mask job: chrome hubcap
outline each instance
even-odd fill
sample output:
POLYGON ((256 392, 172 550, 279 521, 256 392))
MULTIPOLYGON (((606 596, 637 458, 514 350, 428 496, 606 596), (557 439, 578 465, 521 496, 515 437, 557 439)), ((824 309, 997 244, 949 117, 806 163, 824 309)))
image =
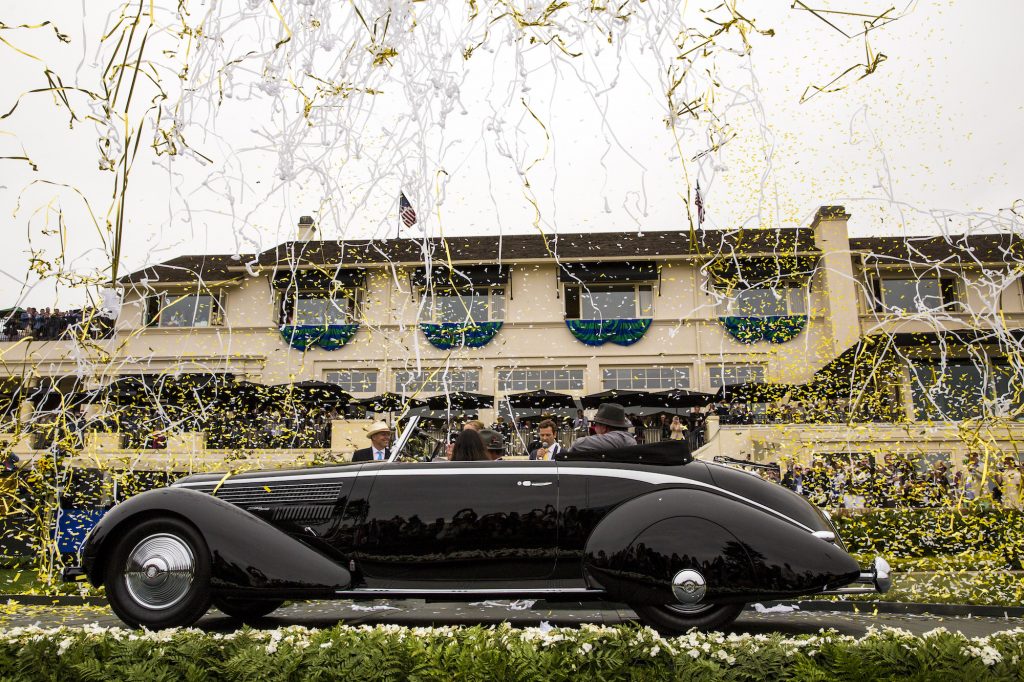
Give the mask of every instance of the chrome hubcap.
POLYGON ((142 539, 130 553, 126 563, 124 577, 125 585, 130 596, 139 605, 149 609, 159 610, 168 608, 179 602, 188 594, 193 582, 195 560, 190 546, 178 536, 167 534, 155 534, 142 539))
POLYGON ((672 581, 672 590, 673 594, 680 604, 689 607, 695 606, 702 601, 706 593, 707 588, 705 580, 700 572, 690 569, 686 569, 675 574, 672 581))

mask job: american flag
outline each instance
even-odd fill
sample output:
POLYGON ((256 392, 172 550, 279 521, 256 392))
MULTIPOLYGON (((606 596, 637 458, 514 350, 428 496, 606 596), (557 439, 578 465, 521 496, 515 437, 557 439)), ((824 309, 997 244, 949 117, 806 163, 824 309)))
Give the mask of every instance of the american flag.
POLYGON ((699 179, 697 182, 695 196, 695 203, 698 219, 698 223, 700 226, 704 222, 705 216, 704 204, 701 193, 700 184, 699 186, 699 179))
POLYGON ((407 228, 413 226, 417 221, 416 213, 411 204, 403 192, 400 192, 400 216, 404 224, 407 228))

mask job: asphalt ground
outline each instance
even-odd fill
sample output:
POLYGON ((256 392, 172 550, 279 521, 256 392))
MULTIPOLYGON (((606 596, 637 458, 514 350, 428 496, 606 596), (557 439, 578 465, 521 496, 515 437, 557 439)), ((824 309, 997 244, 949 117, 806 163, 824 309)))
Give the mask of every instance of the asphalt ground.
MULTIPOLYGON (((410 626, 495 624, 506 622, 522 627, 537 626, 543 621, 555 626, 574 626, 586 623, 613 625, 635 621, 635 614, 624 605, 605 603, 562 603, 493 601, 472 603, 426 603, 421 600, 380 600, 364 602, 338 601, 296 602, 283 607, 254 625, 266 629, 298 624, 312 628, 328 628, 340 623, 351 625, 397 624, 410 626)), ((726 632, 794 635, 815 633, 824 628, 855 636, 863 636, 871 626, 899 627, 918 635, 940 627, 975 637, 1024 626, 1024 618, 949 616, 826 611, 781 610, 763 613, 749 607, 726 632)), ((107 627, 125 627, 107 606, 81 606, 29 605, 10 602, 0 606, 0 628, 36 625, 43 627, 72 626, 95 623, 107 627)), ((232 631, 241 625, 213 608, 196 626, 212 632, 232 631)))

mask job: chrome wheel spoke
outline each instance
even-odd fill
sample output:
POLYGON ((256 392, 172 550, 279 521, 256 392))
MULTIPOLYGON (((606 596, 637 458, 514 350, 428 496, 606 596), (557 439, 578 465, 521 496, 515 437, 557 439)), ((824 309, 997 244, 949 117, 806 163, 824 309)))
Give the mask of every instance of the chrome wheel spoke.
POLYGON ((129 554, 125 567, 124 578, 126 589, 133 600, 139 605, 149 609, 159 610, 169 608, 184 599, 193 584, 195 561, 191 548, 182 538, 169 534, 155 534, 142 539, 129 554))

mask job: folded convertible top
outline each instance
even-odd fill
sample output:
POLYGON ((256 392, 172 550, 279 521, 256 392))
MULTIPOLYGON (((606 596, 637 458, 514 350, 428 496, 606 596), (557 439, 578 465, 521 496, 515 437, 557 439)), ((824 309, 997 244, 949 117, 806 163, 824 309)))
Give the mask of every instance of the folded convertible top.
POLYGON ((686 441, 676 440, 666 440, 661 442, 607 450, 579 453, 571 453, 570 449, 561 450, 555 458, 559 461, 591 461, 615 463, 632 463, 650 465, 682 465, 694 461, 686 441))

